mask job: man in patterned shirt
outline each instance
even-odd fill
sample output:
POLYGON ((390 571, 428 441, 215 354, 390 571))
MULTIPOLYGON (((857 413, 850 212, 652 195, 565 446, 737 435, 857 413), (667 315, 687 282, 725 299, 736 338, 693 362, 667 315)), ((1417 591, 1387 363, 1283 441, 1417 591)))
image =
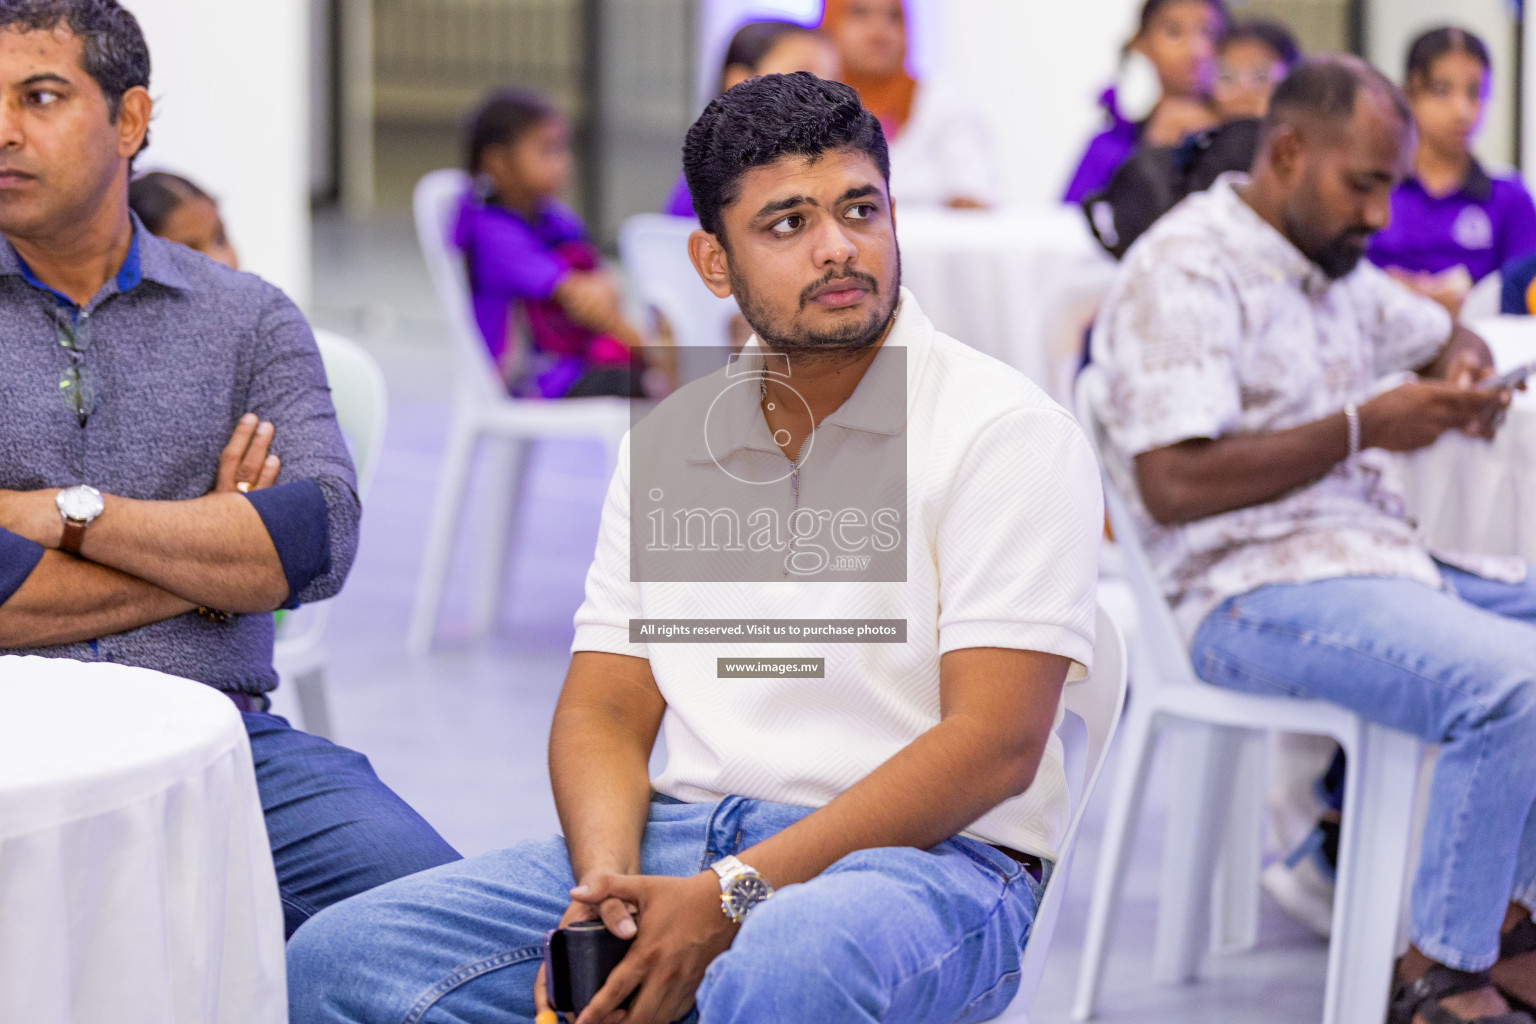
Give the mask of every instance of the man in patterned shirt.
POLYGON ((1423 448, 1450 430, 1489 438, 1511 396, 1475 385, 1493 373, 1487 345, 1429 301, 1417 298, 1361 259, 1370 237, 1387 223, 1390 192, 1409 170, 1414 128, 1401 95, 1379 72, 1350 57, 1306 63, 1278 87, 1250 177, 1230 175, 1168 214, 1131 250, 1094 335, 1095 360, 1106 376, 1105 424, 1118 457, 1112 461, 1164 589, 1191 641, 1194 667, 1207 682, 1242 691, 1324 699, 1441 746, 1412 904, 1412 948, 1402 962, 1391 1021, 1482 1019, 1509 1012, 1504 996, 1536 1002, 1536 930, 1529 913, 1536 900, 1536 755, 1536 584, 1521 563, 1430 551, 1407 517, 1389 453, 1423 448), (1393 387, 1383 376, 1407 371, 1393 387))

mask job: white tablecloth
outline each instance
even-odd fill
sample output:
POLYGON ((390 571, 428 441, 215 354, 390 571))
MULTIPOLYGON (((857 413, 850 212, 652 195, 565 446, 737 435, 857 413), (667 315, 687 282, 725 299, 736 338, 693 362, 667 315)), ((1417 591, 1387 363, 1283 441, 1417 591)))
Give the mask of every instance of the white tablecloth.
POLYGON ((1091 237, 1082 212, 1072 207, 1054 205, 997 211, 897 210, 897 228, 903 263, 903 279, 923 309, 941 331, 1024 372, 1056 400, 1070 406, 1072 381, 1082 348, 1084 332, 1112 278, 1117 266, 1091 237))
POLYGON ((233 703, 209 687, 141 669, 29 657, 0 657, 0 1022, 7 1024, 278 1024, 287 1021, 282 913, 245 730, 233 703))
MULTIPOLYGON (((1448 434, 1431 447, 1402 459, 1410 509, 1431 542, 1443 548, 1488 554, 1518 555, 1536 564, 1536 392, 1517 393, 1502 428, 1492 442, 1471 439, 1459 434, 1448 434)), ((1470 325, 1487 339, 1501 371, 1536 359, 1536 317, 1504 318, 1470 325)))

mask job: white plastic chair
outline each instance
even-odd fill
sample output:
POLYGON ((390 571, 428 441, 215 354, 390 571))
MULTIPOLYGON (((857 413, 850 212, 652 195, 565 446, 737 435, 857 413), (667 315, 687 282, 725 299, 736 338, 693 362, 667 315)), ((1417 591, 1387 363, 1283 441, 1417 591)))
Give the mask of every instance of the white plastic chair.
MULTIPOLYGON (((1357 1024, 1385 1019, 1413 829, 1414 802, 1422 745, 1414 736, 1369 723, 1338 706, 1320 701, 1250 695, 1212 687, 1196 677, 1184 642, 1139 539, 1127 505, 1106 472, 1105 497, 1130 584, 1137 598, 1141 637, 1135 695, 1131 701, 1091 902, 1073 1017, 1088 1020, 1094 1013, 1112 916, 1156 743, 1166 733, 1178 741, 1163 855, 1153 975, 1162 984, 1193 981, 1211 933, 1214 883, 1243 760, 1270 730, 1329 735, 1342 744, 1348 760, 1323 1024, 1357 1024)), ((1104 386, 1100 372, 1090 367, 1079 379, 1077 394, 1078 413, 1103 464, 1114 457, 1095 413, 1104 386)), ((1251 787, 1252 799, 1263 800, 1261 787, 1251 787)))
POLYGON ((1126 647, 1121 632, 1102 605, 1098 607, 1093 669, 1087 678, 1064 688, 1062 701, 1067 714, 1058 730, 1063 742, 1064 766, 1070 797, 1071 812, 1068 826, 1021 960, 1021 988, 1008 1009, 998 1020, 1010 1024, 1028 1024, 1030 1010, 1037 993, 1068 884, 1073 853, 1085 809, 1095 787, 1109 747, 1120 720, 1126 694, 1126 647))
POLYGON ((688 255, 687 239, 699 226, 697 219, 645 213, 627 219, 622 226, 617 243, 627 279, 640 301, 663 315, 671 326, 677 346, 726 346, 729 342, 729 324, 738 309, 735 299, 717 297, 703 284, 688 255))
MULTIPOLYGON (((319 329, 315 333, 339 423, 350 447, 357 475, 359 499, 366 499, 379 462, 387 416, 388 397, 384 375, 374 358, 353 340, 319 329)), ((324 673, 328 656, 323 640, 332 600, 325 600, 285 613, 279 627, 274 648, 274 661, 281 683, 273 698, 279 713, 291 712, 294 701, 303 727, 314 734, 332 738, 332 726, 324 686, 324 673)))
POLYGON ((610 470, 615 464, 620 443, 630 424, 628 400, 606 397, 543 400, 510 397, 474 322, 464 257, 450 242, 459 202, 471 184, 467 175, 457 170, 437 170, 423 177, 415 189, 414 208, 418 241, 447 324, 456 367, 457 387, 442 478, 437 492, 407 645, 413 653, 426 653, 432 642, 470 468, 477 448, 484 442, 491 448, 484 492, 489 499, 476 509, 472 530, 480 542, 479 574, 471 621, 473 631, 480 634, 494 621, 501 594, 501 575, 526 465, 526 444, 539 439, 585 437, 602 443, 610 470))

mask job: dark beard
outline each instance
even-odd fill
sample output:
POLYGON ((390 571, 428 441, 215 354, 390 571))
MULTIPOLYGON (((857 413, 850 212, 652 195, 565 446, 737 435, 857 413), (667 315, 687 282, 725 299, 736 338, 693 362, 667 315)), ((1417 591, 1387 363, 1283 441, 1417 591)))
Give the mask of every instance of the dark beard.
MULTIPOLYGON (((895 282, 886 302, 861 323, 844 324, 831 331, 791 334, 787 325, 778 325, 731 266, 729 271, 732 288, 742 315, 762 342, 775 351, 796 356, 827 356, 842 359, 855 357, 877 343, 885 334, 895 314, 899 293, 901 273, 900 255, 898 250, 895 282)), ((833 280, 844 279, 856 280, 869 289, 872 296, 881 298, 879 283, 872 276, 860 271, 834 269, 802 290, 797 312, 807 306, 817 290, 833 280)))
POLYGON ((1355 244, 1357 239, 1369 240, 1370 232, 1357 229, 1346 230, 1322 245, 1305 245, 1298 241, 1306 236, 1292 217, 1286 215, 1286 235, 1308 260, 1312 262, 1331 280, 1342 279, 1354 270, 1364 255, 1366 247, 1362 244, 1355 244))
POLYGON ((1339 280, 1351 273, 1360 262, 1365 252, 1364 247, 1357 244, 1358 232, 1350 231, 1338 236, 1318 250, 1307 255, 1330 280, 1339 280))

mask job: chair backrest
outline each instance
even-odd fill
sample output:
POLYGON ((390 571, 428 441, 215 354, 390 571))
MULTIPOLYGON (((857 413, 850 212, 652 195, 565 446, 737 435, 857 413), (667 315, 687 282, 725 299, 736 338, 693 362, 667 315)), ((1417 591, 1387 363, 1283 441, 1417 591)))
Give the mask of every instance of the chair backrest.
MULTIPOLYGON (((356 342, 330 331, 315 330, 315 337, 324 366, 339 424, 351 450, 357 475, 359 499, 367 499, 382 451, 388 404, 386 381, 377 361, 356 342)), ((331 602, 323 601, 285 613, 278 630, 279 649, 306 649, 318 643, 324 630, 331 602)))
POLYGON ((357 474, 359 498, 366 498, 379 462, 387 417, 388 393, 384 375, 376 360, 357 342, 331 331, 315 330, 315 337, 324 365, 338 421, 350 446, 357 474))
POLYGON ((467 270, 463 254, 451 240, 460 203, 472 184, 468 173, 454 169, 441 169, 427 173, 417 184, 414 194, 414 216, 419 245, 434 289, 447 322, 463 397, 488 404, 506 401, 506 393, 500 374, 479 332, 474 316, 467 270))
POLYGON ((1073 852, 1084 812, 1102 770, 1110 744, 1120 721, 1126 695, 1127 659, 1123 634, 1101 604, 1097 611, 1096 638, 1093 667, 1087 679, 1068 685, 1063 691, 1064 720, 1058 731, 1063 743, 1064 767, 1071 799, 1071 811, 1068 827, 1021 961, 1021 984, 1011 1014, 1027 1013, 1042 976, 1054 929, 1065 897, 1073 852))
MULTIPOLYGON (((1138 674, 1138 685, 1196 684, 1186 645, 1139 535, 1137 523, 1110 470, 1112 461, 1119 457, 1108 439, 1097 411, 1106 389, 1102 371, 1091 364, 1078 376, 1075 404, 1078 418, 1088 437, 1100 464, 1107 513, 1122 560, 1127 581, 1136 601, 1139 627, 1138 654, 1144 653, 1152 670, 1144 681, 1138 674)), ((1127 474, 1134 473, 1130 467, 1123 467, 1127 474)))
POLYGON ((688 255, 687 238, 698 226, 698 220, 657 214, 643 214, 630 217, 621 228, 619 238, 620 256, 630 285, 642 303, 659 311, 668 320, 678 346, 725 346, 729 343, 728 326, 738 307, 733 298, 717 298, 702 282, 688 255))

